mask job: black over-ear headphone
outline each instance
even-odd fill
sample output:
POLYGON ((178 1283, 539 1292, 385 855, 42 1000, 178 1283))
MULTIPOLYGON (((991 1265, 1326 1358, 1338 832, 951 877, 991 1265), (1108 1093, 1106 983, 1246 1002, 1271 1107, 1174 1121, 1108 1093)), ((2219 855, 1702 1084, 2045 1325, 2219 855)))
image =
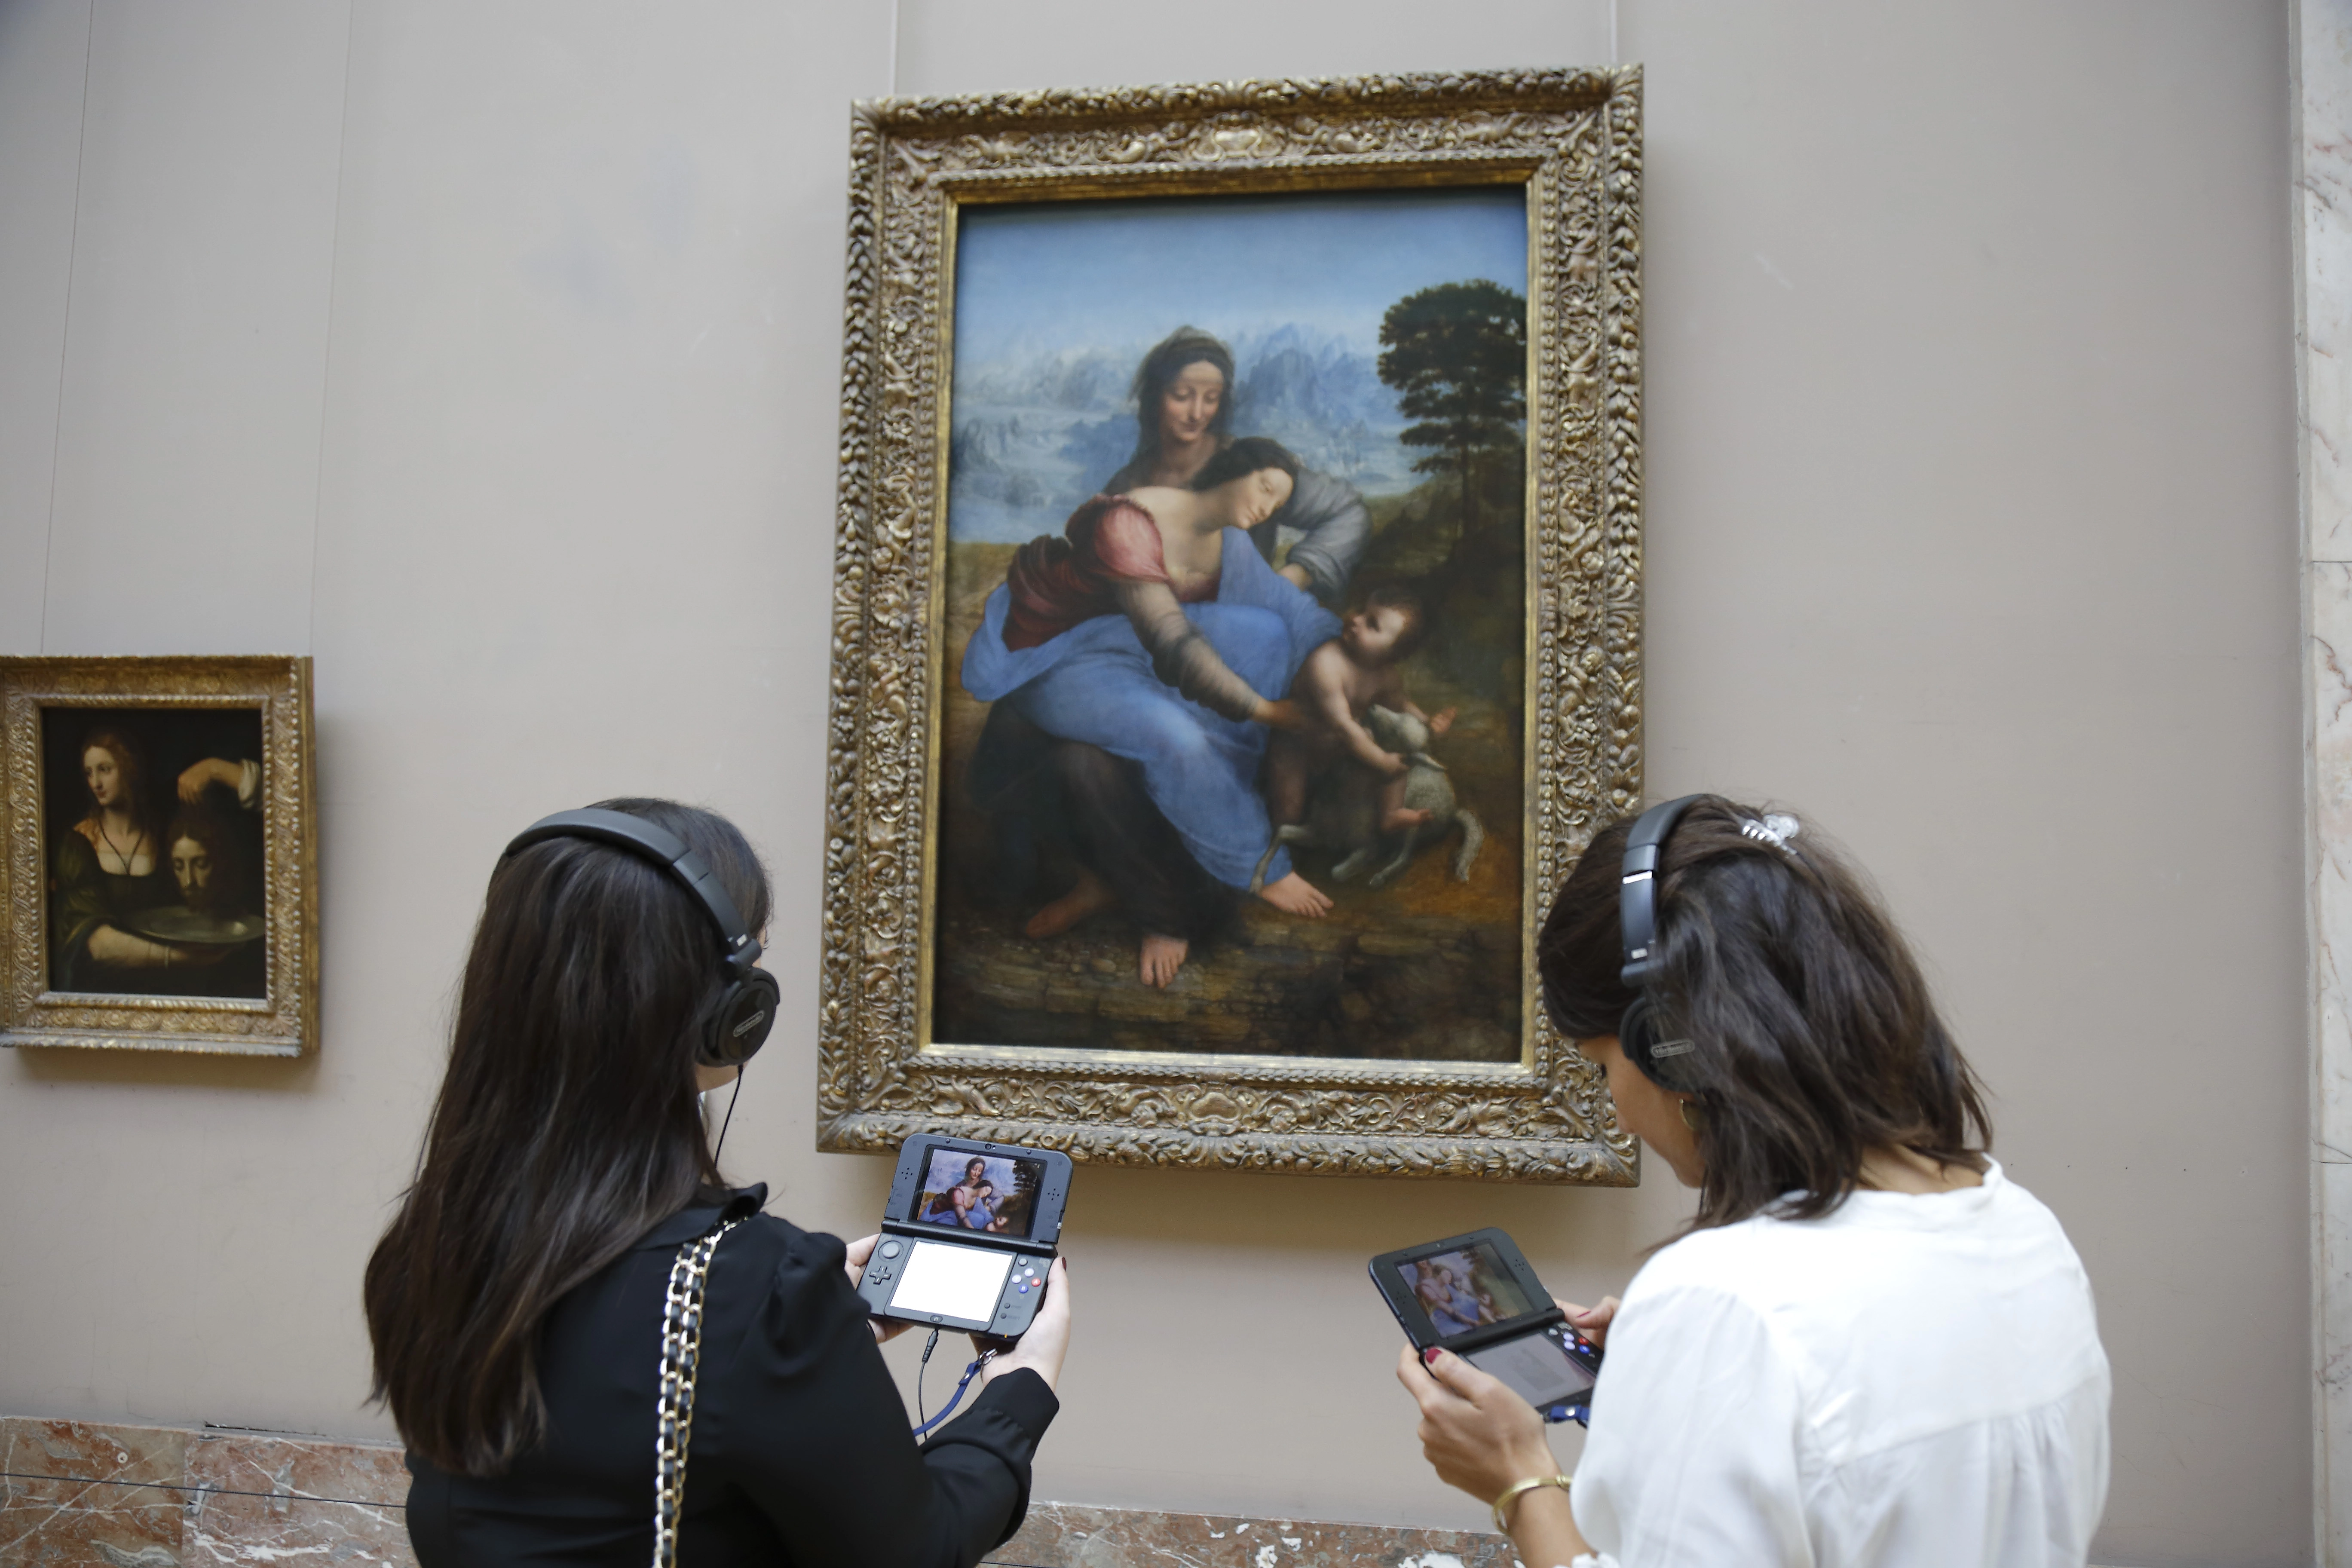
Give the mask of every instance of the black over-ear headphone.
POLYGON ((1620 910, 1624 961, 1620 979, 1636 991, 1635 998, 1622 1016, 1618 1033, 1621 1048, 1643 1074, 1664 1088, 1685 1093, 1694 1087, 1675 1073, 1676 1060, 1696 1050, 1696 1045, 1687 1038, 1661 1038, 1668 1030, 1668 1017, 1650 987, 1657 967, 1652 951, 1657 934, 1657 879, 1664 844, 1682 814, 1702 796, 1694 794, 1653 806, 1639 816, 1629 836, 1621 868, 1620 910))
POLYGON ((555 813, 531 825, 507 845, 502 860, 543 839, 575 837, 615 846, 659 866, 687 889, 708 915, 721 941, 722 990, 706 1009, 707 1026, 696 1047, 696 1061, 709 1067, 740 1067, 760 1049, 772 1026, 781 996, 776 978, 755 964, 763 950, 706 861, 675 835, 644 817, 608 809, 589 808, 555 813))

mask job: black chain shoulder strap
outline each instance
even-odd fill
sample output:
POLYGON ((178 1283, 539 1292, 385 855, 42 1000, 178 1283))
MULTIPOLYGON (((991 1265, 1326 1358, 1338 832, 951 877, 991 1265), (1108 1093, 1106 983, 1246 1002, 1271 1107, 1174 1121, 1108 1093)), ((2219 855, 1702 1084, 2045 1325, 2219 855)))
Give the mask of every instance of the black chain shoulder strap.
POLYGON ((680 1248, 669 1276, 665 1308, 658 1379, 654 1568, 675 1568, 697 1382, 696 1378, 709 1268, 720 1238, 744 1221, 740 1218, 724 1222, 680 1248))

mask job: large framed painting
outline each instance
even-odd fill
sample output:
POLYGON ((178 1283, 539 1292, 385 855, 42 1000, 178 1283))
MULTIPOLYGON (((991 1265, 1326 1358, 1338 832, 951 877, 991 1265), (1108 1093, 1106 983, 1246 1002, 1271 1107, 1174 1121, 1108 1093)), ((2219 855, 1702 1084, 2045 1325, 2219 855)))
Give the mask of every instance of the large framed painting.
POLYGON ((1624 69, 1233 84, 859 104, 854 121, 822 983, 820 1147, 881 1150, 918 1131, 1046 1144, 1097 1161, 1624 1184, 1636 1167, 1596 1076, 1540 1016, 1531 948, 1542 908, 1584 842, 1640 798, 1640 76, 1624 69))
POLYGON ((317 1047, 316 883, 309 658, 289 657, 0 658, 0 1044, 300 1057, 317 1047))

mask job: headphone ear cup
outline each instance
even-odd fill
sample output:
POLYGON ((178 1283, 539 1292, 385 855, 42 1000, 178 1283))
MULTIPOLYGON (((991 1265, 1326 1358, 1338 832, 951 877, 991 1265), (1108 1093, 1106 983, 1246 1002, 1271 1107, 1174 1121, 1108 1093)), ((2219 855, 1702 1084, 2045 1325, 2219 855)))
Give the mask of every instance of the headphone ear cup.
POLYGON ((1639 994, 1622 1017, 1618 1037, 1622 1051, 1646 1078, 1664 1088, 1678 1089, 1660 1065, 1654 1052, 1661 1038, 1661 1016, 1647 992, 1639 994))
POLYGON ((699 1065, 717 1068, 742 1066, 761 1048, 772 1027, 780 1000, 780 987, 774 977, 762 969, 751 968, 741 978, 726 984, 709 1011, 710 1023, 696 1056, 699 1065))

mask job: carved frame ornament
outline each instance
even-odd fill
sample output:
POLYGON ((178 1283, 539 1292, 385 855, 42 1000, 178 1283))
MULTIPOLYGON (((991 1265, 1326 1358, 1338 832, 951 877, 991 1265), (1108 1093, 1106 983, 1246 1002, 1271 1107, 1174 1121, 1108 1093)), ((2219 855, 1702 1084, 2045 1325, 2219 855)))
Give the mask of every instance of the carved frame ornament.
POLYGON ((918 1131, 1049 1145, 1086 1161, 1319 1173, 1633 1184, 1638 1159, 1595 1070, 1550 1029, 1536 1002, 1532 936, 1551 893, 1592 833, 1641 798, 1641 72, 1623 68, 1267 81, 858 103, 853 115, 830 714, 821 987, 818 1147, 836 1151, 887 1151, 918 1131), (1528 747, 1523 1052, 1516 1064, 1407 1062, 961 1045, 929 1039, 937 811, 945 528, 954 216, 968 203, 1470 184, 1524 184, 1529 214, 1528 747))
POLYGON ((0 1045, 286 1057, 302 1057, 318 1048, 318 910, 310 659, 305 656, 0 658, 0 1045), (266 993, 264 1000, 58 993, 48 988, 46 853, 53 826, 42 800, 41 710, 52 707, 137 710, 251 709, 259 712, 266 993))

